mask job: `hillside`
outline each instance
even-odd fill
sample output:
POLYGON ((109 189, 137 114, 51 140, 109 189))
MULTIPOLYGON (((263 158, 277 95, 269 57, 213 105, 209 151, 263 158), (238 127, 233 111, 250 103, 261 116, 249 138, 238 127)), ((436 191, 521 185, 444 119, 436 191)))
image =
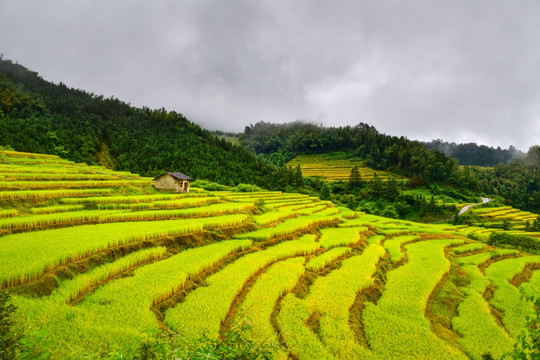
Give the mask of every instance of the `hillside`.
POLYGON ((465 165, 489 167, 504 163, 508 163, 516 158, 524 156, 525 154, 511 145, 508 149, 495 148, 484 145, 478 145, 475 143, 467 143, 463 144, 449 143, 438 139, 426 143, 427 147, 444 153, 458 160, 461 165, 465 165))
POLYGON ((205 179, 226 184, 253 183, 270 188, 278 187, 282 177, 275 168, 244 148, 217 137, 189 121, 181 114, 167 111, 135 108, 117 99, 94 95, 81 90, 72 89, 61 83, 56 84, 43 80, 38 74, 8 60, 0 60, 0 146, 9 146, 15 150, 33 152, 56 154, 73 161, 104 165, 115 170, 127 170, 145 175, 156 175, 162 171, 181 171, 189 174, 194 178, 205 179))
POLYGON ((480 359, 489 352, 495 359, 510 350, 534 309, 519 293, 540 294, 540 256, 522 251, 489 246, 499 233, 507 237, 519 234, 532 240, 537 253, 540 233, 509 232, 466 226, 417 224, 355 212, 306 195, 264 191, 258 192, 207 191, 193 187, 189 194, 158 193, 152 186, 150 178, 64 160, 56 156, 3 151, 0 175, 0 287, 12 291, 17 323, 25 328, 28 359, 47 353, 51 359, 157 356, 176 349, 178 357, 202 341, 214 341, 243 321, 251 325, 241 331, 246 341, 268 345, 272 358, 323 359, 470 359, 480 359))
POLYGON ((342 159, 334 154, 311 154, 309 155, 299 155, 287 163, 287 166, 295 167, 300 166, 303 176, 308 176, 319 177, 324 180, 331 181, 348 181, 351 173, 352 168, 356 165, 359 170, 359 174, 362 181, 368 181, 373 180, 375 173, 383 182, 393 176, 397 178, 399 177, 384 171, 377 171, 366 166, 364 162, 352 159, 342 159))

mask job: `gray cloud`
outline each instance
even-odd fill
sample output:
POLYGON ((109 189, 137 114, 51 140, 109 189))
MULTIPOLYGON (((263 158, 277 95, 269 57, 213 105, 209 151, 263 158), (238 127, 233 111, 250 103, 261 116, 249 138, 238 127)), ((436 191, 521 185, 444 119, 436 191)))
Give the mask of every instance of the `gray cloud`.
POLYGON ((305 119, 334 126, 366 122, 389 134, 424 140, 439 138, 451 141, 472 141, 503 147, 513 144, 525 150, 540 139, 540 25, 540 2, 533 0, 515 2, 476 0, 373 0, 332 2, 316 0, 165 1, 123 0, 119 1, 3 0, 0 4, 0 52, 39 73, 46 79, 108 96, 113 95, 136 106, 162 107, 184 113, 190 119, 212 129, 241 130, 244 126, 261 120, 279 122, 305 119))

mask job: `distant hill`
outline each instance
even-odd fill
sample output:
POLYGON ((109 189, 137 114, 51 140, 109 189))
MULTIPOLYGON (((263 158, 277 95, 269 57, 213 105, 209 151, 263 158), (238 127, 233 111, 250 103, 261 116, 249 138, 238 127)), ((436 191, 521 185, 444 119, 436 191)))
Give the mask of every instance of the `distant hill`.
POLYGON ((247 127, 238 141, 256 152, 271 155, 277 163, 290 161, 296 154, 316 154, 340 151, 348 152, 351 157, 355 157, 365 161, 366 165, 376 170, 382 170, 392 172, 410 178, 416 178, 420 183, 427 184, 434 182, 454 183, 458 176, 458 164, 454 159, 438 151, 429 149, 422 143, 402 137, 391 136, 378 132, 374 127, 364 123, 360 123, 355 126, 335 127, 327 127, 298 121, 284 124, 276 124, 261 122, 247 127))
POLYGON ((136 108, 117 99, 109 98, 70 88, 63 83, 55 84, 44 80, 38 74, 8 60, 0 59, 0 146, 8 146, 20 151, 56 154, 73 161, 105 165, 109 168, 127 170, 145 175, 155 175, 163 171, 182 171, 195 178, 202 178, 230 185, 241 183, 255 183, 271 189, 280 176, 276 168, 255 155, 247 149, 219 138, 186 119, 183 115, 162 109, 136 108))
POLYGON ((500 163, 507 163, 514 159, 525 155, 525 154, 511 145, 508 149, 495 148, 484 145, 479 145, 475 143, 465 143, 459 144, 446 142, 440 139, 425 143, 428 148, 442 152, 457 159, 461 165, 468 165, 489 167, 494 166, 500 163))

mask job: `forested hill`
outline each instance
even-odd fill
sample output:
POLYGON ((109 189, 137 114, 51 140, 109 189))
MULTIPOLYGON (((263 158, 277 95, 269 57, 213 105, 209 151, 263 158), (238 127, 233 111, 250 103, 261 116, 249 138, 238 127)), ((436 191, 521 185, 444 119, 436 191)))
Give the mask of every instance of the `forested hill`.
POLYGON ((501 163, 507 163, 516 158, 524 156, 525 154, 511 145, 508 149, 495 148, 484 145, 478 145, 475 143, 466 143, 462 144, 450 143, 437 139, 425 144, 428 148, 440 151, 458 160, 460 164, 465 165, 483 166, 486 167, 494 166, 501 163))
POLYGON ((456 183, 458 175, 458 165, 455 160, 439 151, 429 149, 422 143, 405 138, 386 135, 379 132, 372 126, 362 123, 355 126, 335 127, 325 127, 298 121, 284 124, 275 124, 262 122, 246 127, 239 141, 257 153, 272 154, 274 162, 279 163, 282 157, 285 162, 296 154, 305 153, 324 153, 338 151, 347 151, 353 157, 364 159, 369 166, 375 169, 390 171, 411 178, 416 178, 425 185, 434 182, 456 183))
POLYGON ((275 167, 264 161, 245 148, 220 139, 187 120, 182 114, 167 111, 135 108, 119 100, 72 89, 61 83, 57 85, 42 79, 38 74, 10 61, 0 59, 0 146, 8 146, 20 151, 56 154, 73 161, 95 164, 100 163, 116 169, 128 170, 146 175, 154 175, 161 171, 182 171, 196 178, 202 178, 226 184, 251 183, 272 187, 272 183, 279 180, 280 175, 275 167))

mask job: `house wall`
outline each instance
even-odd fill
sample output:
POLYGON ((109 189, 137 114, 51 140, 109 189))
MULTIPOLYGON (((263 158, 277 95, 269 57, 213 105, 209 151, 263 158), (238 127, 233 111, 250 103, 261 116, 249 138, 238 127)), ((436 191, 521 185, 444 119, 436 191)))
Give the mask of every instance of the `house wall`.
POLYGON ((155 185, 154 186, 158 189, 167 190, 177 192, 189 192, 189 181, 184 180, 182 181, 177 180, 170 175, 164 175, 155 181, 155 185))

